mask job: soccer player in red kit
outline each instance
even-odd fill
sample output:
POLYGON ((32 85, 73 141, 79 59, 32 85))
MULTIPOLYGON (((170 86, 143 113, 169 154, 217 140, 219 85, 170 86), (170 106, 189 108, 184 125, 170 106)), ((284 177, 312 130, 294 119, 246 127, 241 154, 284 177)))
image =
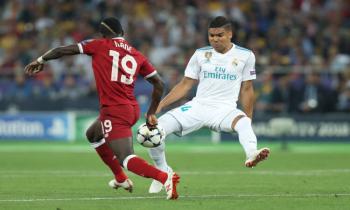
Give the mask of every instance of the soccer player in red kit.
POLYGON ((86 132, 88 139, 106 165, 108 165, 116 177, 109 184, 116 188, 121 187, 131 192, 133 185, 131 181, 122 170, 121 165, 126 169, 136 174, 147 178, 151 178, 163 183, 167 193, 167 199, 177 199, 178 195, 176 190, 176 186, 179 180, 179 176, 175 173, 161 171, 149 164, 144 160, 134 154, 132 142, 132 133, 131 128, 139 118, 140 113, 138 105, 134 95, 134 87, 137 76, 139 74, 149 81, 153 86, 152 100, 146 116, 146 123, 151 128, 157 125, 157 120, 155 113, 161 98, 163 91, 163 84, 155 69, 141 53, 131 46, 123 37, 124 32, 118 19, 111 17, 103 20, 100 25, 99 31, 104 38, 88 40, 77 44, 55 48, 47 52, 25 67, 25 72, 29 75, 35 74, 43 70, 43 66, 46 61, 59 58, 68 55, 85 54, 92 57, 92 65, 96 82, 100 105, 100 116, 90 127, 86 132))

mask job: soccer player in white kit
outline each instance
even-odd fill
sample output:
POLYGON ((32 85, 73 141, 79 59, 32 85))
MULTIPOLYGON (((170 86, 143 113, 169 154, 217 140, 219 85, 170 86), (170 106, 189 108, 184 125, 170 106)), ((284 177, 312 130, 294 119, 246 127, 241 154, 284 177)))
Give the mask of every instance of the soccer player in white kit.
MULTIPOLYGON (((158 124, 164 128, 166 135, 173 133, 182 136, 204 127, 217 131, 231 132, 236 131, 239 137, 239 141, 243 148, 247 158, 245 162, 245 166, 250 167, 254 167, 261 161, 267 158, 270 152, 269 148, 257 149, 257 139, 252 128, 251 123, 254 99, 253 80, 256 79, 255 64, 255 57, 252 51, 238 46, 231 42, 232 34, 232 26, 229 20, 222 16, 218 16, 211 21, 208 27, 208 38, 211 46, 197 49, 191 58, 185 70, 184 77, 159 104, 158 113, 164 108, 187 95, 191 88, 198 83, 196 95, 192 100, 181 106, 167 112, 158 119, 158 124), (236 103, 240 99, 243 111, 239 110, 236 103)), ((164 143, 158 147, 149 149, 149 154, 155 163, 156 167, 164 171, 171 171, 172 169, 167 164, 165 156, 165 145, 164 143)), ((151 185, 149 191, 151 193, 157 193, 161 191, 162 186, 158 181, 154 180, 151 185)))

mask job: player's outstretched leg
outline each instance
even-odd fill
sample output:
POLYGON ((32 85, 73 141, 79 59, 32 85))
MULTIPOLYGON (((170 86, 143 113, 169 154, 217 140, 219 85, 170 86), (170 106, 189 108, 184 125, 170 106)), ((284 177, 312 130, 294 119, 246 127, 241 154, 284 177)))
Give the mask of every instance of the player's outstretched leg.
MULTIPOLYGON (((153 161, 156 167, 161 170, 168 173, 172 173, 172 169, 167 163, 165 153, 165 143, 163 140, 163 143, 159 146, 154 148, 150 148, 148 151, 149 155, 153 161)), ((158 124, 164 129, 165 135, 165 136, 172 133, 177 132, 181 130, 181 126, 179 123, 172 115, 168 114, 163 114, 158 120, 158 124)), ((162 189, 163 185, 159 182, 157 180, 153 180, 151 184, 149 189, 149 193, 159 193, 162 189)))
POLYGON ((148 178, 153 178, 153 179, 158 181, 163 184, 164 187, 167 194, 167 199, 177 199, 178 195, 176 187, 179 182, 180 177, 175 173, 171 171, 172 172, 164 172, 147 163, 146 161, 139 157, 135 155, 130 155, 125 158, 123 162, 124 168, 125 168, 134 173, 141 176, 148 178))
POLYGON ((111 186, 111 184, 108 185, 112 187, 112 188, 117 189, 121 187, 130 192, 132 192, 133 184, 132 186, 132 181, 128 179, 127 175, 124 173, 122 168, 118 160, 115 156, 103 137, 102 128, 99 120, 97 119, 88 129, 86 132, 87 139, 88 139, 91 145, 96 151, 102 160, 110 169, 114 175, 115 186, 111 186))
POLYGON ((246 154, 247 158, 245 162, 245 166, 251 168, 255 166, 260 162, 264 160, 268 157, 270 153, 270 149, 268 148, 263 148, 259 150, 257 148, 257 139, 252 127, 251 123, 251 119, 245 116, 238 116, 234 121, 232 126, 237 132, 239 137, 239 141, 243 148, 246 154))
POLYGON ((109 141, 109 144, 121 163, 123 164, 124 168, 140 176, 148 178, 152 178, 158 181, 163 184, 166 190, 167 195, 166 199, 177 199, 178 195, 176 187, 179 182, 180 177, 176 173, 172 172, 167 173, 160 170, 149 164, 143 159, 133 154, 132 141, 131 137, 125 138, 114 140, 109 141))
MULTIPOLYGON (((160 146, 153 148, 149 149, 148 151, 150 156, 154 162, 155 166, 159 169, 165 172, 172 172, 172 168, 167 164, 165 156, 165 143, 163 142, 160 146)), ((149 193, 158 193, 162 190, 163 186, 163 184, 156 180, 153 180, 151 184, 149 189, 149 193)))

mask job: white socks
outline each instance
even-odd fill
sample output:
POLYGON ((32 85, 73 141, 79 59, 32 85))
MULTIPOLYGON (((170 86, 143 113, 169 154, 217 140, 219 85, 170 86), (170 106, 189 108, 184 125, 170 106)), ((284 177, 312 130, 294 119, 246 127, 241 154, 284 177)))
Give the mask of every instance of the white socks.
POLYGON ((247 158, 251 157, 257 149, 257 139, 255 134, 252 128, 251 123, 251 119, 245 116, 246 117, 241 118, 236 124, 234 128, 236 132, 237 132, 239 137, 239 141, 243 148, 246 154, 247 158))
POLYGON ((156 167, 161 170, 166 172, 168 167, 165 156, 165 144, 164 142, 159 146, 154 148, 150 148, 148 151, 148 152, 150 156, 154 162, 156 167))
MULTIPOLYGON (((151 148, 147 151, 154 162, 156 167, 161 170, 167 172, 168 168, 168 166, 165 155, 165 140, 160 146, 153 148, 151 148)), ((181 131, 181 126, 179 122, 170 114, 163 114, 158 120, 158 124, 164 129, 165 133, 166 136, 175 132, 177 132, 181 131)))

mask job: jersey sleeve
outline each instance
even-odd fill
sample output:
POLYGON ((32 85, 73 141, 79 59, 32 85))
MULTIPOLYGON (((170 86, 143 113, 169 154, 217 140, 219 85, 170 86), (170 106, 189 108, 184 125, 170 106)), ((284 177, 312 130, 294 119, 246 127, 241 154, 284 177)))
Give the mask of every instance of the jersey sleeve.
POLYGON ((247 60, 242 73, 242 81, 244 81, 256 79, 255 61, 255 56, 253 52, 250 52, 250 54, 247 60))
POLYGON ((157 72, 151 63, 146 59, 145 59, 140 69, 139 74, 145 78, 146 79, 151 77, 157 74, 157 72))
POLYGON ((95 39, 91 39, 89 40, 85 40, 79 43, 78 44, 79 50, 81 54, 93 55, 98 50, 101 45, 99 40, 95 39))
POLYGON ((198 56, 198 52, 195 52, 193 56, 191 58, 186 67, 185 71, 184 76, 187 77, 198 80, 199 78, 200 68, 197 56, 198 56))

